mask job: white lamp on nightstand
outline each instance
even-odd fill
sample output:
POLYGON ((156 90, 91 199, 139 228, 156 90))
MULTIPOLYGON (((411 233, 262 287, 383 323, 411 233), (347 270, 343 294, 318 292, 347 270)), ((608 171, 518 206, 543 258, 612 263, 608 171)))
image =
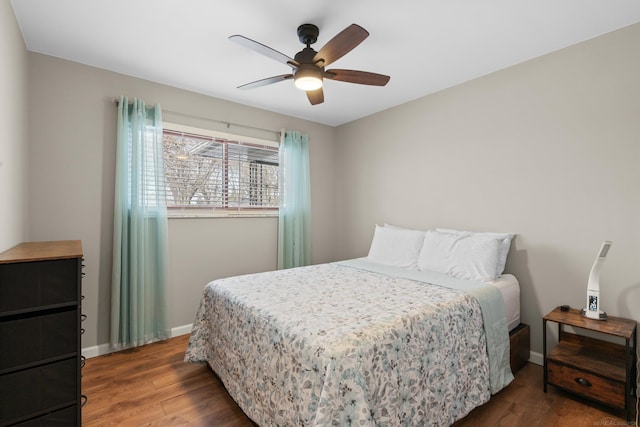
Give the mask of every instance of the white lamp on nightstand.
POLYGON ((593 264, 588 280, 587 293, 587 303, 586 307, 582 309, 582 314, 586 317, 599 320, 606 320, 607 316, 606 312, 600 310, 601 303, 599 294, 600 290, 599 285, 599 279, 601 266, 604 261, 607 254, 612 243, 611 241, 604 241, 593 264))

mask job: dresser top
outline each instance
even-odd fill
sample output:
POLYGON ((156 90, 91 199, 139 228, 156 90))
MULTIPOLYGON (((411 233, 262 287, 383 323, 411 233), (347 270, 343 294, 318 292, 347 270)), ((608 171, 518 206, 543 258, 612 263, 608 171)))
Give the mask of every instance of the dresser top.
POLYGON ((66 240, 64 241, 28 242, 22 243, 11 248, 4 252, 0 253, 0 264, 20 262, 39 261, 56 259, 75 258, 83 257, 82 244, 80 240, 66 240))

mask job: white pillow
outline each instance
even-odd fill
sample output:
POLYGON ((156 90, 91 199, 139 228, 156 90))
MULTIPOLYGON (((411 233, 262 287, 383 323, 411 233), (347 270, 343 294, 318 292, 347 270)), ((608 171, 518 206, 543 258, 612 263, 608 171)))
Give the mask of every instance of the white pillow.
POLYGON ((402 229, 383 227, 376 225, 373 238, 367 259, 368 261, 392 266, 407 268, 416 268, 419 253, 422 247, 425 234, 423 231, 402 229))
POLYGON ((500 277, 504 271, 510 247, 514 234, 506 233, 484 232, 477 232, 463 231, 451 229, 437 228, 436 231, 458 234, 473 234, 482 235, 498 239, 501 243, 498 261, 496 271, 496 278, 500 277))
POLYGON ((429 270, 444 273, 460 279, 483 281, 491 281, 496 279, 496 273, 501 247, 501 240, 491 236, 472 233, 452 233, 430 230, 425 233, 423 245, 418 258, 418 270, 429 270))
POLYGON ((458 238, 455 234, 437 232, 429 229, 425 234, 422 247, 419 254, 418 261, 418 270, 429 270, 448 274, 452 265, 455 263, 455 243, 458 238))
POLYGON ((423 230, 411 229, 406 228, 398 226, 392 225, 393 224, 384 223, 384 227, 398 230, 406 230, 424 233, 427 232, 423 230))

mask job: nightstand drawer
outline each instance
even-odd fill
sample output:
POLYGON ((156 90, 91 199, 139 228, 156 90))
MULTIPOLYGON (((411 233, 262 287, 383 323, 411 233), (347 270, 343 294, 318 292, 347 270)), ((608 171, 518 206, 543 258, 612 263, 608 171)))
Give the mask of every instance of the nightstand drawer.
POLYGON ((547 382, 551 384, 592 399, 597 400, 607 405, 617 408, 625 409, 625 384, 598 376, 576 369, 567 366, 548 359, 547 362, 547 382))

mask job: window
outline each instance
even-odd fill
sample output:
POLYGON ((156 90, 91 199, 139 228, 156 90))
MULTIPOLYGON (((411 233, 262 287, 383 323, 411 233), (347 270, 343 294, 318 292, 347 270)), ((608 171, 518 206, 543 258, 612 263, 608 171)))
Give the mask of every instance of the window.
POLYGON ((279 154, 277 144, 270 141, 241 137, 198 129, 190 129, 165 123, 163 134, 163 148, 167 189, 167 205, 171 216, 193 216, 202 215, 213 216, 277 214, 279 203, 279 154))

